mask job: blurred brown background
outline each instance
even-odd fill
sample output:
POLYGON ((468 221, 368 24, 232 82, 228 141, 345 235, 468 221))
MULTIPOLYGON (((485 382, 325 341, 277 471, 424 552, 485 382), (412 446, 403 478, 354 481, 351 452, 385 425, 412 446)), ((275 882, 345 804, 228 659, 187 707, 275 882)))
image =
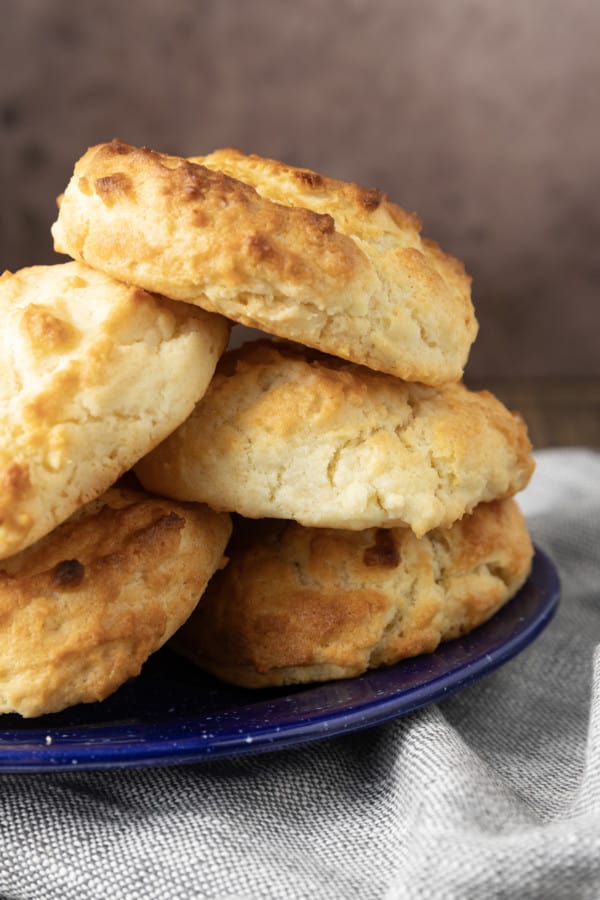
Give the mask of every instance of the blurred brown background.
POLYGON ((0 109, 0 268, 54 261, 48 230, 55 213, 55 197, 66 183, 76 158, 91 144, 114 137, 180 154, 199 154, 229 144, 385 190, 398 202, 423 216, 424 232, 463 259, 474 278, 473 293, 481 328, 467 371, 471 380, 542 377, 591 383, 600 377, 599 331, 600 243, 600 4, 592 0, 502 0, 294 0, 128 0, 2 0, 0 109))

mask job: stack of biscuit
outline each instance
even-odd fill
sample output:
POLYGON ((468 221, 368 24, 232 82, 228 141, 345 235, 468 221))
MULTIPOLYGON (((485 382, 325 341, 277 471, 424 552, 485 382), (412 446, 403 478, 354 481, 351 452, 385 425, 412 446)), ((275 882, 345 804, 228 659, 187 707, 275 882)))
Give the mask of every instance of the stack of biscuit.
POLYGON ((376 192, 230 149, 188 160, 114 142, 90 149, 76 164, 52 229, 56 249, 74 261, 5 275, 0 281, 5 324, 4 441, 1 453, 0 540, 3 653, 0 659, 0 711, 32 716, 105 697, 140 669, 147 656, 172 637, 174 647, 219 678, 248 688, 350 677, 427 651, 485 621, 515 594, 529 573, 533 548, 513 495, 526 486, 534 467, 524 422, 487 392, 471 393, 460 380, 477 328, 463 265, 420 236, 420 221, 376 192), (266 337, 225 352, 232 323, 259 329, 266 337), (135 488, 119 479, 133 469, 135 488))

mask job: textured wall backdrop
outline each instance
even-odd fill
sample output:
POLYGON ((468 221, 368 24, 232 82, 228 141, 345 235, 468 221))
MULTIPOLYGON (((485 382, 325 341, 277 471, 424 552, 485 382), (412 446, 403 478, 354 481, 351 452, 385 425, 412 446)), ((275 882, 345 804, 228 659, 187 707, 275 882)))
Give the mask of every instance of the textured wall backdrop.
POLYGON ((54 199, 68 179, 74 160, 91 144, 116 137, 180 154, 204 153, 218 146, 233 145, 386 190, 397 202, 422 214, 426 233, 463 259, 474 278, 473 292, 482 329, 468 368, 473 375, 599 375, 600 109, 598 101, 600 6, 595 0, 503 0, 259 0, 0 0, 0 135, 0 268, 54 261, 48 230, 55 213, 54 199))

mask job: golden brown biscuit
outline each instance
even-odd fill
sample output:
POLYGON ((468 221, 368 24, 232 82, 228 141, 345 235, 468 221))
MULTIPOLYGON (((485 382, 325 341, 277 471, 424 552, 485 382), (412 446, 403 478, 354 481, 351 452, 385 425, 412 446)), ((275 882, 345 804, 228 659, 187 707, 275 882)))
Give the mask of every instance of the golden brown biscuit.
POLYGON ((52 229, 56 249, 131 283, 221 313, 228 318, 409 380, 435 384, 460 378, 477 327, 470 299, 470 281, 460 263, 420 236, 421 221, 388 201, 382 193, 322 177, 313 172, 229 150, 191 161, 115 142, 92 147, 76 164, 74 174, 63 196, 58 219, 52 229))
POLYGON ((456 383, 438 389, 410 383, 295 347, 258 341, 224 355, 206 394, 187 421, 135 467, 145 488, 179 499, 203 501, 217 509, 237 512, 245 516, 293 519, 304 525, 361 530, 366 528, 409 525, 419 537, 434 527, 450 525, 481 502, 512 494, 524 487, 534 467, 524 423, 487 392, 475 393, 456 383))
POLYGON ((304 528, 294 523, 276 522, 246 523, 245 534, 232 542, 229 564, 214 576, 202 600, 174 639, 172 646, 202 667, 223 679, 249 688, 352 677, 376 667, 435 650, 439 643, 466 633, 488 619, 517 592, 530 571, 532 547, 522 515, 513 499, 479 505, 473 513, 447 530, 436 529, 419 541, 409 529, 373 529, 357 532, 304 528))
POLYGON ((143 290, 123 284, 74 261, 62 265, 34 267, 0 277, 0 352, 3 363, 0 379, 0 421, 3 435, 0 450, 0 558, 14 554, 53 529, 77 508, 103 492, 126 470, 184 420, 205 390, 229 335, 227 321, 193 307, 150 295, 143 290))
POLYGON ((220 564, 231 529, 229 517, 196 504, 177 504, 132 491, 114 488, 78 512, 71 519, 21 553, 2 561, 0 573, 0 713, 15 712, 27 717, 58 711, 74 704, 102 700, 137 673, 149 655, 161 646, 188 617, 214 571, 220 564))

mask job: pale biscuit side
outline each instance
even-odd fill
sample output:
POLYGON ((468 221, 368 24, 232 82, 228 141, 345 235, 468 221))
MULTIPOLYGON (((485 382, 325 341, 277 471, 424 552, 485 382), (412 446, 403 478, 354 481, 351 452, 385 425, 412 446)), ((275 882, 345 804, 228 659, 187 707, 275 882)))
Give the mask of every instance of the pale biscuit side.
POLYGON ((523 421, 487 392, 475 393, 456 383, 438 389, 412 384, 326 357, 308 354, 301 349, 257 341, 225 355, 207 393, 188 420, 135 468, 145 487, 180 499, 197 500, 250 517, 290 518, 306 526, 359 529, 408 525, 420 536, 435 527, 451 525, 479 503, 515 493, 525 486, 533 470, 531 448, 523 421))

